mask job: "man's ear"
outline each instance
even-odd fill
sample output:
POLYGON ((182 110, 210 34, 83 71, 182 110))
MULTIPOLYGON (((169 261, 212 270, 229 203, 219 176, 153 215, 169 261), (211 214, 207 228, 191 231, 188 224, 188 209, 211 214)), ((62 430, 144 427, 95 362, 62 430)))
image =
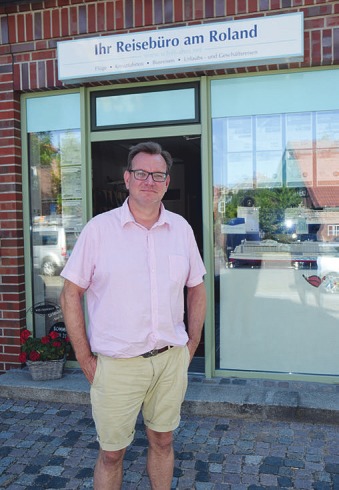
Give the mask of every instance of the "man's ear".
POLYGON ((129 182, 131 174, 126 170, 125 169, 124 176, 124 180, 126 188, 129 189, 129 182))

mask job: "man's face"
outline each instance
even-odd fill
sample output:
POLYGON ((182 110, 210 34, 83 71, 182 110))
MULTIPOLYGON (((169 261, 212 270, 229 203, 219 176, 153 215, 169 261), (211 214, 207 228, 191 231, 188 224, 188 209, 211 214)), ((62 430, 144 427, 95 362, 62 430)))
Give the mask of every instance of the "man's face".
MULTIPOLYGON (((170 177, 167 175, 165 182, 155 182, 150 174, 146 180, 137 180, 134 175, 133 172, 125 171, 124 178, 126 186, 129 191, 129 195, 130 201, 138 202, 138 205, 145 206, 151 204, 160 203, 169 185, 170 177)), ((143 170, 147 172, 165 172, 167 171, 165 159, 160 154, 153 155, 145 153, 139 153, 132 159, 132 170, 143 170)))

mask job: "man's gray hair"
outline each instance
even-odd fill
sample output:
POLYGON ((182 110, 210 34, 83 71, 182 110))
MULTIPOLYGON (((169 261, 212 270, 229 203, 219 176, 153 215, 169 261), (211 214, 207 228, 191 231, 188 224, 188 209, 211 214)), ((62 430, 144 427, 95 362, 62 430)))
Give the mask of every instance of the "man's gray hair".
POLYGON ((166 162, 167 172, 168 173, 170 172, 173 162, 173 160, 169 152, 162 149, 161 145, 155 142, 150 141, 148 142, 141 142, 136 145, 131 147, 128 155, 127 166, 127 170, 132 170, 132 161, 135 156, 139 153, 144 153, 152 155, 156 155, 158 154, 162 156, 166 162))

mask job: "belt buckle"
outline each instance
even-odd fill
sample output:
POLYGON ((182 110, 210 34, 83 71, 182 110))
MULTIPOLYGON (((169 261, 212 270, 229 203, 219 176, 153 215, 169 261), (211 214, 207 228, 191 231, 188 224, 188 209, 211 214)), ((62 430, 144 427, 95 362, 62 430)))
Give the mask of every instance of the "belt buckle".
POLYGON ((142 355, 142 357, 147 358, 155 356, 158 354, 158 349, 154 349, 142 355))

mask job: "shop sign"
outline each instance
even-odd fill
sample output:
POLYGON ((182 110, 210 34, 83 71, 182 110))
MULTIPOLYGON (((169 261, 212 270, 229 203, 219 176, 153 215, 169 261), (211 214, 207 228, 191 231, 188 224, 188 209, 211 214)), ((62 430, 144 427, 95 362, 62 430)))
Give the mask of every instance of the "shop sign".
POLYGON ((63 81, 78 81, 101 80, 144 75, 167 74, 174 73, 268 64, 286 63, 303 60, 303 13, 292 13, 281 15, 253 18, 228 22, 210 23, 166 29, 162 29, 65 41, 57 43, 59 79, 63 81))

